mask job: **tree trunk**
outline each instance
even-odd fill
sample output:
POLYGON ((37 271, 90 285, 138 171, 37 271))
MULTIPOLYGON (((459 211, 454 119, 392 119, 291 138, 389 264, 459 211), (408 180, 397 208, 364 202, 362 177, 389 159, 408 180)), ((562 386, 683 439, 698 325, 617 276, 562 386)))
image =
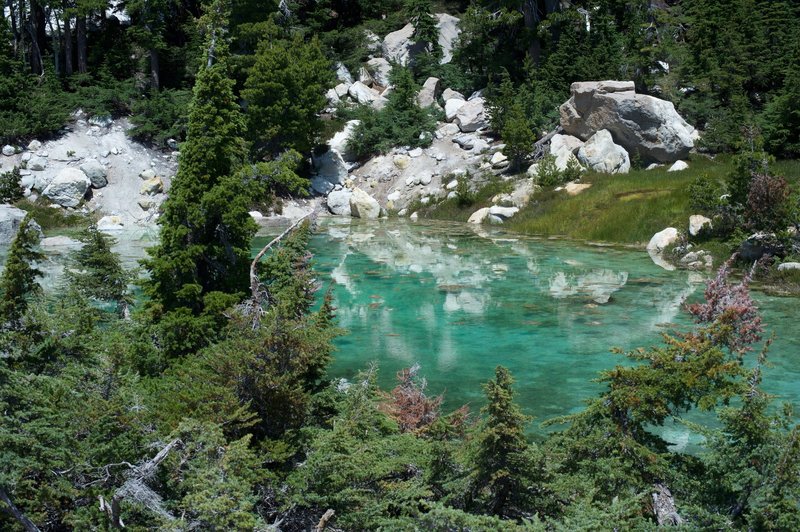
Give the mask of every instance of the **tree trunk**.
POLYGON ((40 529, 16 506, 5 491, 0 487, 0 499, 5 505, 5 509, 0 505, 0 509, 4 509, 13 517, 17 520, 26 532, 40 532, 40 529))
POLYGON ((64 22, 64 51, 65 59, 64 66, 65 74, 70 77, 73 73, 73 52, 72 39, 71 16, 66 16, 64 22))
POLYGON ((79 15, 76 18, 77 50, 77 65, 79 73, 85 73, 88 71, 87 50, 87 38, 86 15, 79 15))
POLYGON ((11 27, 13 39, 13 49, 16 56, 18 50, 19 30, 17 24, 17 20, 16 13, 14 7, 13 0, 7 0, 7 6, 9 11, 11 27))
POLYGON ((151 84, 151 88, 156 90, 160 88, 160 79, 159 75, 160 67, 158 50, 155 48, 150 48, 150 66, 151 84))
POLYGON ((45 12, 45 8, 41 0, 36 0, 31 3, 32 14, 36 31, 36 40, 37 46, 41 54, 44 54, 48 46, 47 27, 47 17, 45 12))

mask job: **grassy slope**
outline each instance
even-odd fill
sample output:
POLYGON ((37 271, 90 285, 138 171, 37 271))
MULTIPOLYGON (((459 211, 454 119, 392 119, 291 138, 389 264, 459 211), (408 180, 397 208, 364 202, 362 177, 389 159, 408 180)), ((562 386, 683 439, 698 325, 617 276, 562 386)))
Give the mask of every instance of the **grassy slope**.
MULTIPOLYGON (((693 212, 689 205, 688 186, 701 174, 723 182, 732 168, 730 156, 719 156, 713 160, 703 156, 694 156, 689 162, 691 168, 682 172, 667 172, 667 166, 649 171, 635 170, 625 175, 607 175, 590 172, 583 175, 582 183, 591 183, 592 187, 576 196, 569 196, 563 192, 555 192, 550 188, 536 193, 530 205, 506 223, 507 228, 521 233, 548 236, 561 236, 574 239, 640 245, 645 245, 655 233, 671 225, 685 231, 688 227, 688 218, 693 212)), ((464 221, 478 208, 490 205, 490 199, 498 190, 494 188, 488 193, 480 192, 478 202, 468 207, 459 207, 454 200, 443 202, 432 212, 423 214, 434 218, 464 221)), ((782 161, 773 166, 774 173, 786 176, 793 183, 800 181, 800 161, 782 161)))

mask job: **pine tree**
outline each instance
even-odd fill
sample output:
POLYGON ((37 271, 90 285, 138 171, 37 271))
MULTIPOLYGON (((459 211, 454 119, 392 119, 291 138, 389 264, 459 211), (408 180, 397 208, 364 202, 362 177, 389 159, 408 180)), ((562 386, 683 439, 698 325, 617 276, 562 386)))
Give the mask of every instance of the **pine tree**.
POLYGON ((27 309, 28 297, 37 292, 40 288, 36 280, 42 273, 34 266, 35 262, 43 260, 45 256, 35 249, 40 239, 40 231, 28 214, 20 224, 17 234, 10 248, 0 283, 0 292, 2 296, 0 303, 0 326, 15 328, 27 309))
POLYGON ((523 430, 531 418, 524 415, 514 402, 513 379, 508 369, 498 365, 495 371, 495 379, 483 385, 489 403, 482 411, 489 415, 480 429, 475 442, 473 485, 473 507, 481 512, 504 517, 517 517, 521 509, 530 505, 532 489, 530 449, 523 430))
POLYGON ((67 270, 66 274, 69 281, 74 288, 87 297, 116 303, 121 312, 132 302, 127 288, 132 276, 123 268, 119 258, 111 249, 116 243, 116 239, 98 230, 96 225, 91 225, 82 231, 77 239, 84 245, 70 254, 71 268, 67 270))
POLYGON ((326 104, 325 91, 334 81, 333 71, 316 38, 306 43, 298 36, 291 41, 266 39, 260 43, 253 67, 249 71, 242 96, 247 102, 248 133, 258 154, 269 159, 286 150, 292 149, 305 154, 309 153, 323 124, 318 114, 326 104))
POLYGON ((148 251, 150 258, 143 262, 151 276, 144 286, 155 318, 162 320, 162 332, 172 337, 164 340, 173 354, 190 351, 205 343, 217 328, 218 312, 236 302, 247 289, 250 243, 257 227, 248 214, 248 196, 244 181, 235 174, 245 155, 244 121, 233 91, 234 82, 228 76, 226 30, 228 7, 224 0, 219 0, 211 6, 205 18, 207 30, 205 59, 198 74, 189 114, 187 140, 182 147, 180 165, 161 218, 160 244, 148 251), (192 321, 193 317, 202 316, 202 321, 192 321))

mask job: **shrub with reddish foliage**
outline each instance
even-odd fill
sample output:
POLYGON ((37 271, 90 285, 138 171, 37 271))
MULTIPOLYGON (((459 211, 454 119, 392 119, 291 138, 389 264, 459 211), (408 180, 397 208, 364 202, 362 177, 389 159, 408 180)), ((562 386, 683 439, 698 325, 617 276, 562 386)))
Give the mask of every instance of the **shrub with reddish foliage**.
POLYGON ((430 397, 426 396, 425 389, 427 385, 426 380, 417 378, 420 366, 416 364, 410 368, 403 369, 397 373, 398 385, 388 394, 387 401, 383 403, 384 411, 396 420, 402 432, 417 432, 429 426, 440 417, 440 407, 443 401, 443 396, 430 397))
POLYGON ((760 173, 753 176, 748 194, 745 213, 746 221, 751 230, 766 230, 773 231, 784 230, 794 222, 792 219, 791 190, 786 180, 782 177, 760 173))
POLYGON ((751 345, 761 340, 764 327, 757 306, 750 296, 749 285, 753 271, 748 271, 740 283, 732 284, 729 278, 735 255, 721 266, 715 278, 708 282, 704 293, 706 302, 689 305, 688 310, 698 323, 705 323, 711 326, 708 330, 712 335, 714 341, 729 348, 732 353, 740 357, 746 352, 752 350, 751 345))

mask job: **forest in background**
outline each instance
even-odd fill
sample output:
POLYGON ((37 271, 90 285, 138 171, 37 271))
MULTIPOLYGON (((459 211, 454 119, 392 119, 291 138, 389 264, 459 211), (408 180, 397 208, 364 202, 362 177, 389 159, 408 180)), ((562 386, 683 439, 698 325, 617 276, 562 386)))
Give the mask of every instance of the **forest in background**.
MULTIPOLYGON (((626 353, 629 362, 599 375, 605 389, 579 413, 545 422, 561 428, 538 442, 525 437, 529 420, 514 401, 513 377, 501 366, 485 385, 486 405, 480 412, 442 412, 442 399, 426 390, 423 367, 403 370, 393 391, 378 390, 373 366, 348 382, 331 382, 326 375, 338 334, 332 299, 319 291, 307 245, 314 221, 297 224, 251 264, 250 245, 256 229, 247 209, 283 193, 308 189, 303 160, 323 136, 326 122, 318 115, 337 60, 354 69, 369 54, 364 29, 382 35, 413 19, 423 31, 435 6, 417 0, 401 3, 228 3, 218 0, 210 4, 129 3, 130 26, 107 14, 105 5, 11 3, 0 44, 2 135, 9 142, 58 131, 78 105, 94 116, 131 116, 139 135, 158 144, 169 138, 182 140, 180 166, 161 219, 161 239, 143 263, 142 300, 135 301, 129 287, 133 279, 110 250, 112 239, 90 226, 80 237, 85 246, 71 256, 66 285, 46 295, 37 284, 38 234, 28 218, 19 229, 0 280, 0 528, 29 530, 146 529, 261 530, 360 529, 506 530, 649 529, 668 524, 688 528, 788 530, 800 527, 800 443, 791 406, 776 407, 760 385, 768 354, 763 323, 748 292, 749 277, 733 282, 727 263, 709 283, 702 303, 688 308, 697 325, 665 335, 659 346, 626 353), (685 424, 707 438, 705 454, 674 453, 656 429, 696 408, 717 416, 715 428, 685 424)), ((554 125, 553 107, 565 99, 571 81, 608 78, 634 79, 639 90, 673 100, 690 121, 703 127, 707 151, 738 151, 748 141, 781 158, 797 155, 798 6, 792 1, 684 1, 669 7, 614 0, 578 2, 551 13, 546 2, 436 6, 462 14, 462 36, 451 64, 439 65, 435 45, 400 74, 407 88, 434 73, 461 90, 497 87, 495 99, 510 96, 522 106, 527 139, 554 125)), ((419 113, 397 98, 392 113, 419 113)), ((747 162, 742 173, 747 191, 755 177, 747 162)))

